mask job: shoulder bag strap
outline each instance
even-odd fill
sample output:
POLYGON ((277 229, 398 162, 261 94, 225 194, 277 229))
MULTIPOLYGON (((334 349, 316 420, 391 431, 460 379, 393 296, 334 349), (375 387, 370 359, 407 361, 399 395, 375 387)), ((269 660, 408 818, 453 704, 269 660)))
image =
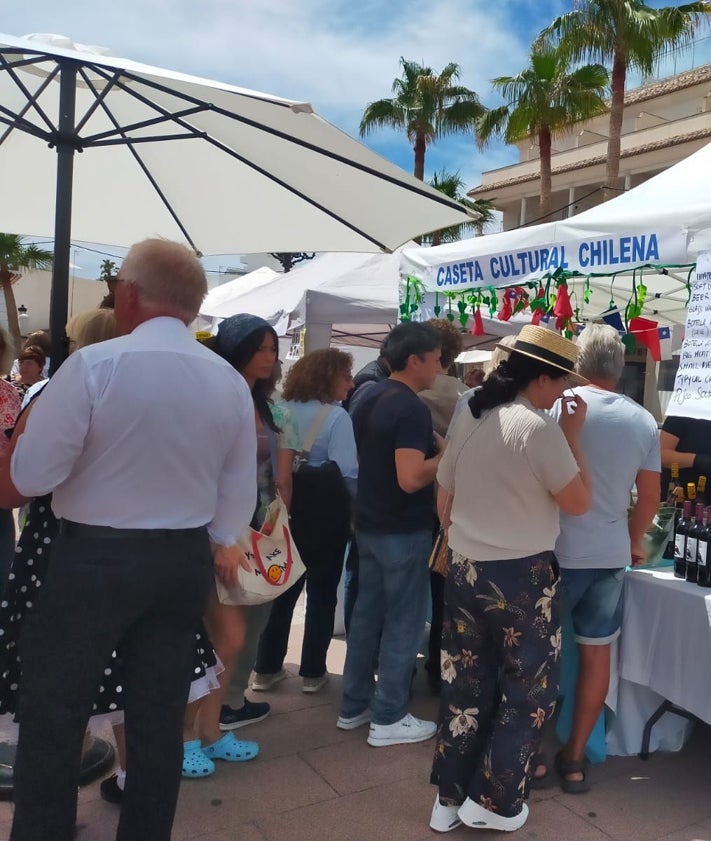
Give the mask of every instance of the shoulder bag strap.
POLYGON ((300 455, 305 462, 308 459, 310 452, 327 417, 330 413, 332 408, 331 404, 324 404, 317 414, 310 428, 300 455))

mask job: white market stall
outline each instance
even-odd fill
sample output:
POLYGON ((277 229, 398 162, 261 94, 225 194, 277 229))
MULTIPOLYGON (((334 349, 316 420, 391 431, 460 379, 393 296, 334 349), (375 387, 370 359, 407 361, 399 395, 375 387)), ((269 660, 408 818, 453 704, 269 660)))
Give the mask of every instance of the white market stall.
POLYGON ((531 300, 536 296, 525 285, 554 280, 545 291, 548 304, 556 283, 565 279, 573 300, 575 321, 598 319, 614 303, 624 317, 627 307, 641 308, 641 314, 666 325, 683 325, 696 256, 711 245, 711 144, 691 156, 626 193, 571 218, 431 248, 404 249, 401 267, 403 278, 401 297, 415 313, 421 304, 427 308, 448 306, 453 297, 455 313, 472 316, 472 307, 493 289, 523 287, 531 300), (640 281, 644 289, 640 300, 640 281))
POLYGON ((206 301, 200 315, 217 319, 241 312, 248 312, 261 316, 272 324, 280 335, 305 326, 307 348, 328 346, 333 326, 342 333, 346 324, 349 332, 358 332, 359 328, 368 329, 373 325, 394 325, 398 319, 398 287, 401 248, 389 254, 343 253, 326 253, 286 274, 274 273, 275 277, 255 284, 249 280, 255 273, 223 285, 232 287, 229 291, 222 292, 223 287, 218 287, 209 294, 222 296, 218 307, 206 301))

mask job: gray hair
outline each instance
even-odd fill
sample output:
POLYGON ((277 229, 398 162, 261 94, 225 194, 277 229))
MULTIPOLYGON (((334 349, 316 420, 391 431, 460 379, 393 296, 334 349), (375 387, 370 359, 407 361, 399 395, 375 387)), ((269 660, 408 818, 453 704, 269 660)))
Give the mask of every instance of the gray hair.
POLYGON ((122 279, 138 286, 144 305, 149 309, 170 309, 188 323, 196 317, 207 291, 207 281, 203 267, 194 251, 179 243, 156 238, 147 239, 132 246, 121 267, 120 274, 122 279))
POLYGON ((591 324, 585 327, 577 340, 578 356, 576 367, 577 372, 592 381, 603 379, 617 383, 622 375, 624 367, 625 348, 617 331, 610 325, 591 324))

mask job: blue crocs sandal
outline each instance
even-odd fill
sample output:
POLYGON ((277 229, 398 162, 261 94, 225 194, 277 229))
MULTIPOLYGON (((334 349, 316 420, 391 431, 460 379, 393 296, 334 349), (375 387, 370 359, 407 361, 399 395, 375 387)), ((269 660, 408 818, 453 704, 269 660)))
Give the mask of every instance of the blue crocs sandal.
POLYGON ((207 777, 213 774, 215 770, 215 766, 213 761, 207 757, 202 749, 200 740, 192 740, 183 743, 183 750, 182 776, 188 778, 202 778, 207 777))
POLYGON ((236 739, 233 733, 228 732, 217 741, 211 745, 202 748, 202 751, 209 760, 223 760, 233 762, 238 762, 250 760, 256 757, 259 752, 259 747, 257 743, 249 741, 240 741, 236 739))

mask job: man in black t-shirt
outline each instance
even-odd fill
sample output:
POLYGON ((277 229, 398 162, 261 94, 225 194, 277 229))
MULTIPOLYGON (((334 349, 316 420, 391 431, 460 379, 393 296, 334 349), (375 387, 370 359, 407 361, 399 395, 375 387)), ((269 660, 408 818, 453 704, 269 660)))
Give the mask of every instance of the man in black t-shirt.
POLYGON ((668 416, 664 422, 660 437, 662 465, 661 491, 664 499, 666 497, 671 476, 670 471, 672 463, 677 463, 680 468, 679 480, 686 493, 688 482, 697 482, 700 475, 704 475, 711 481, 711 421, 705 419, 668 416))
POLYGON ((350 625, 343 683, 343 696, 338 724, 341 729, 352 729, 371 721, 368 743, 377 746, 423 741, 435 735, 436 723, 421 721, 407 713, 411 674, 426 620, 429 580, 427 561, 432 542, 432 521, 433 485, 443 443, 433 432, 430 411, 417 397, 418 392, 431 387, 439 370, 440 336, 429 324, 407 323, 396 326, 384 342, 384 354, 392 373, 388 379, 369 387, 352 414, 359 457, 359 472, 356 505, 356 538, 360 554, 358 595, 350 625), (377 659, 378 683, 373 668, 377 659))

